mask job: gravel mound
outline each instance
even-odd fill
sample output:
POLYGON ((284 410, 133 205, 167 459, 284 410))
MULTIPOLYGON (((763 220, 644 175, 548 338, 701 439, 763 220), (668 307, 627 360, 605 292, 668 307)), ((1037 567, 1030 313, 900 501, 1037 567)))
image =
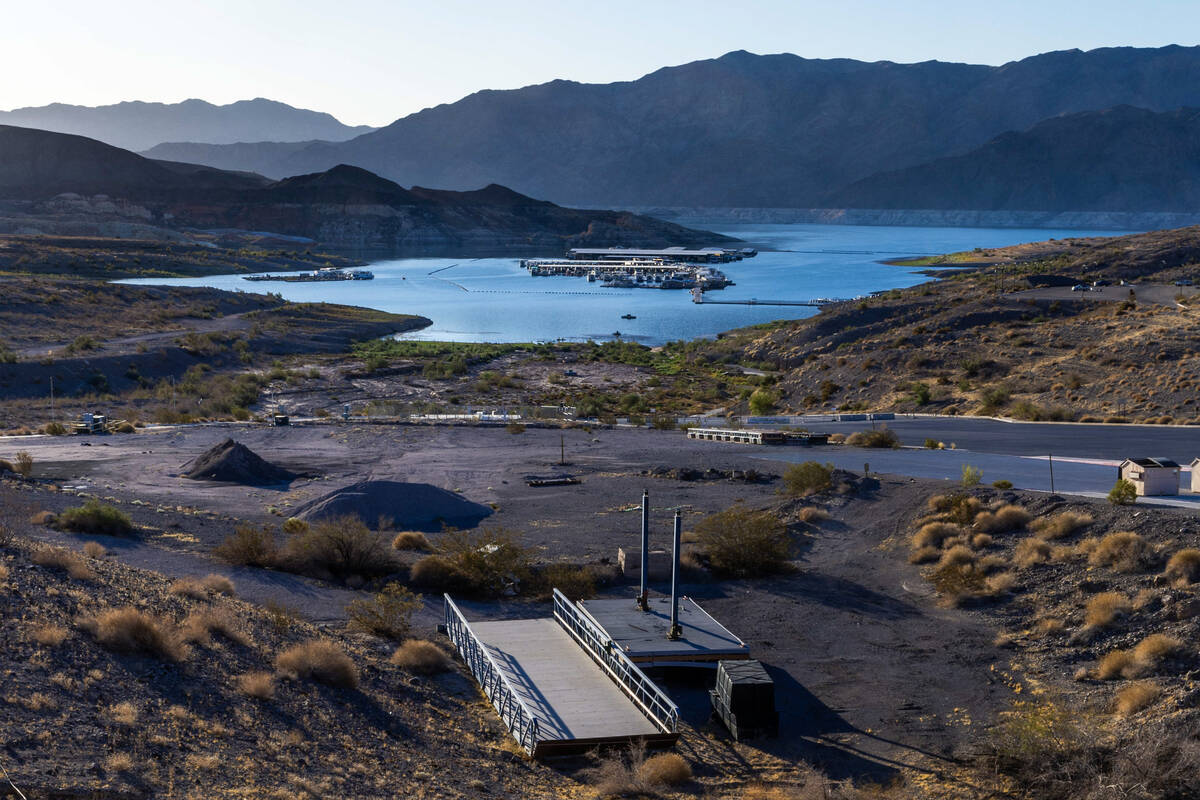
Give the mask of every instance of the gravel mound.
POLYGON ((231 439, 227 439, 212 447, 200 456, 184 465, 184 476, 192 479, 218 481, 254 485, 264 485, 291 481, 296 475, 263 459, 247 447, 231 439))
POLYGON ((468 500, 455 493, 428 484, 391 481, 370 480, 356 483, 313 500, 295 509, 292 516, 311 521, 318 521, 345 516, 355 516, 371 528, 377 527, 381 520, 397 529, 437 531, 446 525, 458 528, 471 528, 492 513, 489 507, 468 500))

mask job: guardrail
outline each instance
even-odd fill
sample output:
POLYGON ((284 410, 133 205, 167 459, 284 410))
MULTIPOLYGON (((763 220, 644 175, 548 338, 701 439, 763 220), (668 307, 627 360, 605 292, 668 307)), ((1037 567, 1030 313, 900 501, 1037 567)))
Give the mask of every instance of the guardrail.
POLYGON ((553 616, 564 628, 642 710, 653 721, 666 733, 678 733, 679 709, 624 653, 601 628, 580 613, 575 605, 556 588, 553 593, 553 616))
POLYGON ((448 594, 444 594, 444 621, 447 634, 507 727, 527 753, 533 755, 537 746, 539 734, 539 726, 536 718, 504 676, 502 672, 448 594))

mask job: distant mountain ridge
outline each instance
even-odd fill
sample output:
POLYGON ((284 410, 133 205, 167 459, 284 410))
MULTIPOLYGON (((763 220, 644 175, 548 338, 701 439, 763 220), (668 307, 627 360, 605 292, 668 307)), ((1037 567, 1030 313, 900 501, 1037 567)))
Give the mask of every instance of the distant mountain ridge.
POLYGON ((219 105, 196 99, 170 104, 134 101, 94 107, 56 103, 40 107, 29 107, 0 112, 0 124, 11 125, 85 136, 128 150, 141 151, 162 143, 183 141, 216 144, 271 141, 282 143, 319 140, 341 141, 376 130, 368 126, 347 126, 329 114, 299 108, 262 98, 219 105))
POLYGON ((80 136, 0 125, 0 199, 19 210, 21 232, 35 231, 37 225, 59 225, 62 213, 81 215, 106 215, 178 232, 187 229, 262 232, 312 239, 328 246, 363 251, 391 252, 452 248, 463 250, 533 252, 583 245, 610 246, 717 245, 732 239, 627 212, 570 209, 528 197, 494 184, 468 193, 402 186, 357 167, 338 164, 328 170, 273 181, 252 173, 223 171, 208 166, 154 160, 80 136))
POLYGON ((851 185, 834 196, 834 205, 855 208, 888 209, 949 209, 1003 211, 1043 211, 1065 209, 1080 211, 1155 211, 1200 210, 1200 107, 1158 113, 1126 105, 1110 109, 1067 115, 1046 120, 1025 131, 1006 133, 970 152, 897 171, 881 173, 851 185))
POLYGON ((194 160, 222 167, 256 171, 273 177, 321 171, 340 163, 355 165, 401 183, 464 189, 492 183, 568 205, 825 208, 835 206, 845 187, 876 175, 967 153, 1008 131, 1021 131, 1053 117, 1129 105, 1157 112, 1200 106, 1200 47, 1170 46, 1156 49, 1120 48, 1046 53, 996 67, 935 62, 903 64, 733 52, 719 58, 661 69, 634 81, 601 85, 557 81, 515 90, 478 92, 458 101, 412 114, 382 129, 344 142, 314 142, 304 146, 158 147, 155 157, 194 160))

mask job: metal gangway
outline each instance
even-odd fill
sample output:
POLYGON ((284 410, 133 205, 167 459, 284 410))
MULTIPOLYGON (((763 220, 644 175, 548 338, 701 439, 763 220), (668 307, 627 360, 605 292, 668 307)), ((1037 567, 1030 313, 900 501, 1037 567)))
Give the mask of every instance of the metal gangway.
POLYGON ((444 596, 445 631, 512 735, 533 758, 581 752, 600 745, 622 744, 640 741, 652 747, 669 746, 677 742, 679 714, 676 705, 642 672, 598 625, 557 589, 553 592, 553 614, 549 618, 468 621, 449 595, 444 596))

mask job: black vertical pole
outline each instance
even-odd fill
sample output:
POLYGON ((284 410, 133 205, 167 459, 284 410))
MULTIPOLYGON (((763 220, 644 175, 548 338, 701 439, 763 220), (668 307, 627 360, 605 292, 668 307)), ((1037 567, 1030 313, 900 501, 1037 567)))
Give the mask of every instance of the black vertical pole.
POLYGON ((680 563, 681 527, 682 529, 681 512, 676 510, 674 520, 673 547, 673 559, 671 585, 671 622, 667 638, 673 640, 681 639, 681 629, 678 623, 678 609, 679 605, 678 582, 680 563))
POLYGON ((1051 493, 1054 494, 1055 492, 1055 488, 1053 468, 1053 458, 1051 452, 1048 456, 1050 478, 1051 488, 1051 493))
POLYGON ((642 499, 641 520, 640 581, 640 588, 638 604, 643 611, 648 611, 648 580, 649 554, 649 515, 648 492, 644 490, 642 499))

